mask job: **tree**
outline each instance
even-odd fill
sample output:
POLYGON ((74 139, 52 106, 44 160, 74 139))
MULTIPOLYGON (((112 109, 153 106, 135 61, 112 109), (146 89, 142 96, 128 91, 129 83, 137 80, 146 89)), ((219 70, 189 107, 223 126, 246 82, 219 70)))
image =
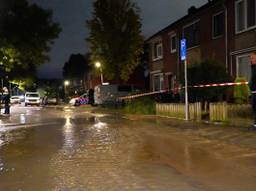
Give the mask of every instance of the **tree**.
POLYGON ((30 4, 25 0, 1 0, 0 5, 0 64, 2 64, 5 70, 10 71, 14 69, 14 68, 24 70, 32 69, 50 59, 47 54, 50 50, 50 46, 55 38, 57 38, 61 30, 58 24, 52 21, 52 11, 43 9, 34 4, 30 4))
POLYGON ((143 53, 143 38, 141 34, 141 20, 139 14, 139 10, 135 3, 132 3, 131 0, 96 0, 94 3, 94 9, 93 18, 87 22, 90 32, 89 38, 87 40, 89 41, 92 55, 92 61, 100 61, 102 65, 102 69, 104 74, 109 80, 114 79, 118 81, 120 80, 118 79, 127 80, 134 70, 139 63, 137 58, 143 53))
MULTIPOLYGON (((221 64, 213 60, 206 60, 199 63, 195 63, 192 67, 188 68, 188 86, 198 85, 205 84, 212 84, 217 83, 230 82, 231 78, 226 71, 225 67, 221 64)), ((207 88, 190 88, 189 91, 189 96, 191 101, 219 101, 217 100, 222 99, 225 95, 227 88, 228 87, 209 87, 207 88)))
POLYGON ((86 56, 81 55, 83 54, 72 54, 69 59, 69 61, 64 64, 63 69, 63 74, 64 78, 71 79, 80 79, 84 77, 85 72, 88 72, 89 68, 89 60, 88 55, 86 56))

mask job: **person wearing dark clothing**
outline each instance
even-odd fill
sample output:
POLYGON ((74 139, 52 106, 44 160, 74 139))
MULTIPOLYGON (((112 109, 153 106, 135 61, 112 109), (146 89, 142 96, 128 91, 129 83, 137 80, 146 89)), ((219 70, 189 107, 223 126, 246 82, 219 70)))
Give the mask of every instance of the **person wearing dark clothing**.
POLYGON ((256 129, 256 52, 255 52, 251 54, 251 79, 249 84, 252 96, 251 102, 252 106, 254 121, 253 127, 252 127, 255 131, 256 129))
POLYGON ((93 89, 89 89, 88 94, 89 102, 88 103, 92 105, 94 105, 94 90, 93 89))
POLYGON ((10 96, 7 88, 4 89, 3 101, 5 109, 4 114, 5 114, 9 115, 10 113, 10 96))

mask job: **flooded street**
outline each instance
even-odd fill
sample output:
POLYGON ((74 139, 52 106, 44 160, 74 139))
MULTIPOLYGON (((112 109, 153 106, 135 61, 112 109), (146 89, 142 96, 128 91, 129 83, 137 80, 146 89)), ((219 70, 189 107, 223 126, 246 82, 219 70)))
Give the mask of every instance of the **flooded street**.
POLYGON ((7 191, 44 191, 48 190, 55 191, 111 190, 116 191, 122 190, 189 191, 254 191, 256 186, 256 151, 254 150, 214 140, 210 140, 190 133, 193 129, 185 129, 181 126, 176 124, 165 126, 156 119, 130 119, 117 115, 99 114, 77 108, 67 108, 60 109, 51 108, 43 109, 29 108, 11 117, 9 125, 0 125, 0 190, 7 191))

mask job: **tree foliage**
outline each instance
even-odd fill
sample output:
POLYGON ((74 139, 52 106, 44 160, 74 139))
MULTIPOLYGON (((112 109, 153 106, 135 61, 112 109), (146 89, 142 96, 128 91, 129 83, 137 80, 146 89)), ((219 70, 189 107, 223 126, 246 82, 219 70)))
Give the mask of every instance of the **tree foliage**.
POLYGON ((91 46, 92 58, 93 61, 99 61, 101 62, 104 75, 109 79, 114 79, 118 80, 120 79, 127 80, 134 70, 138 64, 138 58, 143 51, 143 38, 141 34, 141 20, 139 14, 139 10, 135 3, 131 2, 131 0, 96 0, 94 3, 94 9, 93 18, 87 22, 88 26, 90 30, 90 35, 88 39, 91 46))
POLYGON ((83 77, 85 73, 89 71, 89 55, 84 56, 81 54, 72 54, 69 59, 69 61, 64 64, 63 69, 63 74, 64 78, 71 79, 78 79, 83 77))
POLYGON ((58 24, 52 21, 52 10, 45 10, 39 7, 35 4, 30 4, 25 0, 1 0, 0 3, 0 62, 3 66, 5 70, 9 71, 16 70, 21 69, 19 73, 23 72, 23 71, 32 69, 34 72, 34 68, 48 60, 49 60, 47 53, 50 49, 50 45, 52 44, 54 39, 57 38, 61 30, 58 24))
MULTIPOLYGON (((193 65, 194 66, 188 68, 188 86, 210 84, 217 83, 230 82, 231 79, 229 75, 226 71, 225 67, 221 64, 213 60, 206 60, 199 63, 197 63, 193 65)), ((227 88, 225 87, 210 87, 206 88, 190 88, 189 91, 189 96, 192 102, 193 101, 218 101, 218 100, 223 98, 225 95, 227 88)))

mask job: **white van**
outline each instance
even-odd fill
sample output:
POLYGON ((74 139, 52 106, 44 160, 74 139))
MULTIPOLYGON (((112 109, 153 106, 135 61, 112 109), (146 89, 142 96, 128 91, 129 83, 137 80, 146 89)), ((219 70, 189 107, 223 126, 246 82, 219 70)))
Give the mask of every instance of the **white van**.
POLYGON ((117 103, 119 97, 130 95, 128 94, 131 93, 133 88, 132 87, 131 85, 118 85, 114 84, 112 85, 99 85, 94 88, 94 101, 96 105, 109 104, 113 104, 117 103))
POLYGON ((40 94, 37 92, 26 92, 25 95, 25 106, 30 105, 35 105, 40 106, 40 94))

